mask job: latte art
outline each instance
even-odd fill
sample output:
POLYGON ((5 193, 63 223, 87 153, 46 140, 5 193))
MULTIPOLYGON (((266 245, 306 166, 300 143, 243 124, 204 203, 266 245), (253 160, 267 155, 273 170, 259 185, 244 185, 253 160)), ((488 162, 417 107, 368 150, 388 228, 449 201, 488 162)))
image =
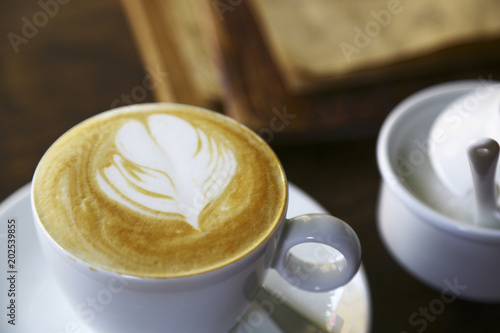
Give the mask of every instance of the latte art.
POLYGON ((274 230, 282 215, 286 205, 286 184, 282 169, 272 150, 252 132, 230 119, 209 111, 175 104, 146 104, 109 111, 84 121, 66 133, 50 147, 37 168, 33 181, 33 200, 38 216, 49 235, 68 252, 94 266, 125 274, 153 278, 185 276, 209 271, 235 261, 254 249, 274 230))
POLYGON ((199 129, 195 128, 188 122, 172 115, 157 114, 147 117, 147 127, 137 120, 132 120, 123 125, 117 133, 115 141, 119 154, 114 154, 109 166, 97 174, 97 180, 101 188, 109 197, 126 206, 145 214, 149 212, 160 212, 183 216, 193 228, 199 229, 198 223, 199 215, 204 208, 224 191, 234 175, 236 167, 235 155, 226 147, 226 142, 218 142, 199 129))

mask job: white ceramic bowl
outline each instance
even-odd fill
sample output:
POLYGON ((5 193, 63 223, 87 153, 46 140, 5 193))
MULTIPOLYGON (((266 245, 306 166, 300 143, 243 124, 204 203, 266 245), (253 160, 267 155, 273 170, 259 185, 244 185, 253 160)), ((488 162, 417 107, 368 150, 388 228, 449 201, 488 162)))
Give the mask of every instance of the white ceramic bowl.
MULTIPOLYGON (((428 200, 419 193, 417 188, 423 185, 411 177, 422 177, 422 170, 428 167, 428 154, 429 144, 427 140, 430 127, 439 112, 452 101, 486 84, 485 80, 472 80, 440 84, 421 91, 409 97, 398 105, 388 116, 380 131, 377 144, 377 160, 382 179, 377 214, 379 231, 387 248, 400 265, 417 278, 440 292, 444 301, 452 300, 456 297, 483 302, 500 302, 500 230, 483 228, 459 221, 431 207, 434 200, 428 200)), ((438 183, 431 181, 432 187, 438 183)))

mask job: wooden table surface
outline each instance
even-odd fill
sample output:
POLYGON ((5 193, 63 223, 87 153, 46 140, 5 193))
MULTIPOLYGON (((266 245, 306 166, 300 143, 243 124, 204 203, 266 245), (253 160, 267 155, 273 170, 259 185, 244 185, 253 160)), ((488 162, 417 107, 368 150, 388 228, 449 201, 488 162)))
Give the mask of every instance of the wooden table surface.
MULTIPOLYGON (((118 105, 153 101, 153 94, 144 83, 147 75, 142 66, 119 2, 115 0, 63 1, 41 1, 58 5, 44 8, 37 1, 0 1, 0 140, 0 200, 4 199, 16 189, 29 182, 38 160, 53 141, 65 131, 85 118, 118 105)), ((377 231, 375 216, 380 179, 375 158, 376 137, 372 135, 361 139, 340 140, 311 144, 296 142, 292 145, 281 145, 274 147, 286 170, 289 180, 305 190, 334 215, 348 222, 359 235, 363 250, 363 263, 366 269, 372 300, 372 331, 384 333, 395 332, 500 332, 500 306, 456 300, 437 313, 429 312, 429 306, 441 296, 439 291, 432 290, 409 275, 393 260, 384 247, 377 231)), ((469 78, 488 77, 492 72, 472 73, 469 78)), ((379 111, 388 113, 390 109, 379 111)))

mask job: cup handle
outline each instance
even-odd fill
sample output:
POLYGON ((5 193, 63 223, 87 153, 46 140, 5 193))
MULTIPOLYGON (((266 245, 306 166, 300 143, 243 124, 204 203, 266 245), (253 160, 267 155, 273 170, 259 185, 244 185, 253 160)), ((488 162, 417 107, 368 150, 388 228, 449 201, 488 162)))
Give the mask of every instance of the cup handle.
POLYGON ((346 223, 339 219, 329 215, 321 214, 307 214, 286 220, 275 254, 272 265, 288 283, 301 289, 318 292, 331 290, 344 285, 357 273, 361 263, 361 248, 359 240, 353 229, 346 223), (329 264, 309 262, 305 262, 290 253, 290 248, 303 243, 318 243, 327 245, 339 251, 344 257, 343 265, 336 263, 329 264))

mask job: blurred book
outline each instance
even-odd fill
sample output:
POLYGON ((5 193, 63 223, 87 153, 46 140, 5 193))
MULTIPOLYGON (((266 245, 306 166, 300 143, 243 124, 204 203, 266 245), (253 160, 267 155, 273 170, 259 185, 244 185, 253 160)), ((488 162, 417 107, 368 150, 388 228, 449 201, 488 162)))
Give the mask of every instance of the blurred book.
POLYGON ((450 79, 490 77, 499 72, 500 28, 500 7, 497 0, 359 0, 353 1, 333 0, 121 0, 147 70, 168 74, 156 77, 155 91, 157 100, 192 104, 222 111, 257 131, 271 140, 281 137, 294 138, 356 137, 375 134, 387 113, 404 97, 431 84, 450 79))
POLYGON ((499 44, 494 42, 489 49, 483 45, 500 37, 500 3, 496 0, 358 0, 354 1, 334 0, 251 0, 261 24, 263 34, 289 86, 295 90, 312 89, 330 83, 338 85, 355 84, 364 79, 373 80, 373 76, 378 80, 399 75, 403 69, 406 76, 420 74, 422 70, 433 71, 460 67, 465 60, 472 61, 477 57, 493 59, 498 56, 499 44), (432 66, 439 60, 425 59, 439 56, 441 67, 432 66), (441 53, 447 49, 454 52, 441 53), (453 48, 461 47, 459 52, 453 48))

